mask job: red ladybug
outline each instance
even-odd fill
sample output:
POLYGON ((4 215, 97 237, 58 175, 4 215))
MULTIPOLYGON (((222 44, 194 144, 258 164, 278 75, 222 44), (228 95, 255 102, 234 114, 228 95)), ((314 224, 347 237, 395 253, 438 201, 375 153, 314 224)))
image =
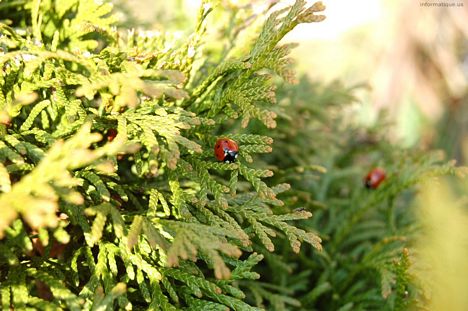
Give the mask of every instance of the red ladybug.
POLYGON ((116 129, 112 128, 111 128, 106 132, 107 140, 110 142, 112 142, 117 135, 118 134, 116 129))
POLYGON ((214 150, 216 158, 220 161, 221 161, 228 163, 234 163, 238 155, 238 147, 237 143, 233 140, 226 138, 220 138, 216 142, 214 150))
POLYGON ((385 171, 381 168, 376 168, 372 169, 367 175, 364 180, 365 187, 370 189, 374 189, 378 188, 381 183, 385 180, 386 176, 386 175, 385 171))

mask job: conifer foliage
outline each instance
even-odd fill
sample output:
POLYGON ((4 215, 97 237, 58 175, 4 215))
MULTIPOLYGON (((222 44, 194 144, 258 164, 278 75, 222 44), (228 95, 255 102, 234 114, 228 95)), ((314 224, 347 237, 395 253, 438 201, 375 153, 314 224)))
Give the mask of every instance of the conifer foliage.
POLYGON ((290 45, 279 45, 279 41, 298 24, 322 21, 324 6, 319 2, 307 8, 304 0, 297 0, 291 7, 272 13, 245 55, 213 61, 202 52, 208 16, 214 7, 208 0, 201 5, 196 31, 183 41, 173 41, 169 35, 115 28, 117 20, 109 3, 91 0, 0 1, 0 41, 2 74, 0 78, 0 209, 0 293, 2 309, 46 309, 95 310, 128 309, 175 310, 256 310, 262 303, 246 303, 243 281, 259 279, 259 274, 251 270, 269 253, 275 250, 276 237, 287 240, 291 250, 297 253, 304 242, 319 250, 322 242, 313 231, 297 228, 292 221, 310 218, 312 213, 302 210, 277 212, 284 203, 276 196, 290 188, 285 182, 271 186, 266 180, 274 172, 252 163, 253 155, 271 152, 273 140, 254 131, 241 131, 255 118, 269 128, 276 127, 274 76, 290 82, 294 80, 288 57, 290 45), (237 163, 216 163, 212 150, 218 137, 235 139, 241 148, 237 163))
POLYGON ((353 95, 357 90, 336 82, 325 85, 310 82, 307 78, 302 78, 295 87, 282 87, 278 89, 279 105, 288 113, 278 120, 278 128, 270 134, 275 140, 275 146, 285 152, 272 153, 264 160, 275 168, 274 182, 291 184, 291 189, 283 198, 288 209, 300 208, 313 212, 314 217, 298 223, 299 228, 309 231, 318 231, 323 240, 321 253, 306 245, 296 257, 285 243, 280 244, 275 254, 265 254, 265 259, 257 270, 262 276, 262 282, 249 282, 252 295, 247 298, 254 300, 260 298, 273 310, 428 310, 424 306, 427 294, 423 292, 414 276, 415 258, 414 242, 419 230, 412 199, 419 185, 435 177, 451 174, 461 176, 467 175, 467 167, 455 167, 455 161, 445 162, 442 152, 410 150, 390 143, 386 137, 385 119, 381 116, 375 126, 365 129, 355 121, 349 109, 357 99, 353 95), (364 183, 366 175, 376 167, 385 169, 386 177, 376 188, 367 188, 364 183))

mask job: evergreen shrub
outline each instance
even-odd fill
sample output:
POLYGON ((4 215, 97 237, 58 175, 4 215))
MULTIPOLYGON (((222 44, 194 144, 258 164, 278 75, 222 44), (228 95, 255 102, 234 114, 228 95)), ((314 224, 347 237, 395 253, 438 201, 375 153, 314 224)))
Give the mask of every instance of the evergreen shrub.
POLYGON ((0 2, 0 123, 0 297, 2 310, 141 310, 287 310, 361 310, 381 307, 404 308, 410 299, 408 236, 414 228, 408 206, 408 189, 427 177, 456 172, 452 163, 441 165, 433 155, 406 152, 384 141, 381 129, 368 131, 347 122, 347 105, 353 102, 353 92, 338 83, 326 86, 301 79, 297 86, 285 86, 282 81, 297 83, 288 54, 293 45, 279 43, 297 24, 323 21, 324 4, 318 2, 307 7, 304 0, 297 0, 292 6, 270 13, 266 19, 249 7, 227 9, 211 0, 202 2, 194 32, 182 39, 170 33, 121 28, 110 2, 90 0, 21 0, 0 2), (241 148, 236 163, 217 162, 212 151, 217 138, 233 138, 241 148), (388 169, 388 180, 373 192, 363 188, 361 180, 367 169, 378 164, 388 169), (230 22, 222 28, 210 24, 211 14, 223 14, 230 22), (215 45, 207 40, 213 30, 221 30, 222 44, 215 45))

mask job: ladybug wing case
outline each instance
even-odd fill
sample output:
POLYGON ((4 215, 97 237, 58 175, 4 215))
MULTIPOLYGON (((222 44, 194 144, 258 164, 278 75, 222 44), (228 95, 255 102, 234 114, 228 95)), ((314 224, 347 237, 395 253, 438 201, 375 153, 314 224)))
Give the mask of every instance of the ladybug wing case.
POLYGON ((238 146, 236 142, 230 139, 218 139, 215 146, 215 154, 216 158, 220 161, 223 161, 227 163, 234 163, 238 155, 238 146))

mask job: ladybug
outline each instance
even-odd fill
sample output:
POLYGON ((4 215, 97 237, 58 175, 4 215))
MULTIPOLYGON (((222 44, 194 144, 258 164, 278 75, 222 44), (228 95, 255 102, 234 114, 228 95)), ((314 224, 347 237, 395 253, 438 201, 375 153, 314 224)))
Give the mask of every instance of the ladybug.
POLYGON ((112 128, 111 128, 106 132, 107 140, 110 142, 112 142, 117 135, 118 134, 116 129, 112 128))
POLYGON ((237 143, 233 140, 226 138, 221 138, 219 139, 218 139, 215 145, 214 151, 216 158, 220 161, 221 161, 228 163, 234 163, 238 155, 238 147, 237 143))
POLYGON ((376 168, 372 169, 367 175, 364 180, 364 184, 366 188, 370 189, 374 189, 378 188, 381 183, 385 180, 386 176, 386 175, 385 171, 381 168, 376 168))

